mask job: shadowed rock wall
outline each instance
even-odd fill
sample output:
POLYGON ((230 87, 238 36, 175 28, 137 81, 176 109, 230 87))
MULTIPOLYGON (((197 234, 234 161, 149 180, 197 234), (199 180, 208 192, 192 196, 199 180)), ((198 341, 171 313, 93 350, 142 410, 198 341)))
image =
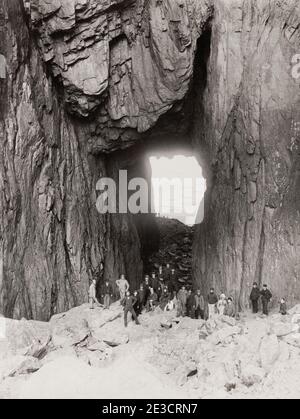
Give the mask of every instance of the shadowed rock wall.
POLYGON ((281 296, 287 297, 290 303, 300 300, 300 171, 300 92, 299 88, 300 80, 292 77, 292 56, 300 52, 300 3, 292 0, 279 2, 259 1, 220 1, 215 2, 214 19, 212 25, 211 52, 208 64, 207 87, 198 104, 198 113, 201 117, 195 121, 194 142, 207 151, 211 165, 210 188, 206 198, 206 209, 205 222, 196 231, 194 246, 194 278, 207 292, 212 283, 220 291, 231 293, 243 308, 248 304, 248 297, 253 281, 269 284, 275 296, 274 305, 281 296))

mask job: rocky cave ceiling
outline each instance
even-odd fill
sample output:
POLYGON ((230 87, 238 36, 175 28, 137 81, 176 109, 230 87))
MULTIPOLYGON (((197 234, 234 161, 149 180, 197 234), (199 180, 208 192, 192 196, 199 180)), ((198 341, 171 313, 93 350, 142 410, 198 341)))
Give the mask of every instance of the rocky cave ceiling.
MULTIPOLYGON (((149 136, 153 138, 173 136, 173 143, 181 134, 186 135, 191 122, 192 106, 190 98, 194 91, 192 87, 195 58, 198 41, 208 28, 213 12, 213 7, 209 1, 156 0, 120 1, 74 1, 58 0, 51 2, 40 0, 33 0, 31 6, 31 19, 44 59, 58 83, 68 111, 76 117, 81 117, 87 126, 87 141, 92 153, 111 152, 143 140, 149 136)), ((201 56, 197 63, 202 67, 201 56)), ((180 138, 178 142, 187 141, 180 138)))

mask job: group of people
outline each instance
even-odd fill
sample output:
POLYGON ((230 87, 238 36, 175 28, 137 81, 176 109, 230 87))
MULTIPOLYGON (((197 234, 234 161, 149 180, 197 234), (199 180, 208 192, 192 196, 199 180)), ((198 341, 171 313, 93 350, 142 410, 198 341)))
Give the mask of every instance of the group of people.
MULTIPOLYGON (((227 298, 225 294, 221 294, 218 298, 214 288, 211 288, 206 300, 200 290, 194 291, 179 283, 176 272, 168 263, 165 269, 161 265, 157 272, 153 272, 151 276, 147 275, 137 291, 131 292, 129 283, 123 274, 116 282, 121 303, 124 308, 124 323, 126 328, 128 324, 128 314, 131 313, 133 320, 139 325, 138 317, 144 310, 148 312, 152 311, 159 307, 164 311, 170 311, 177 310, 177 317, 182 317, 187 316, 194 319, 210 319, 217 315, 222 316, 236 317, 236 308, 232 297, 227 298)), ((252 305, 253 313, 258 313, 259 307, 259 301, 261 298, 263 315, 268 315, 269 309, 269 304, 272 298, 272 295, 266 284, 261 291, 255 282, 250 295, 252 305)), ((110 281, 106 281, 101 288, 101 297, 104 309, 109 309, 110 305, 113 300, 115 292, 110 281)), ((96 296, 96 280, 91 284, 89 296, 91 309, 94 305, 101 306, 96 296)), ((280 303, 280 314, 287 314, 286 303, 283 298, 280 303)))
MULTIPOLYGON (((273 297, 271 292, 269 289, 267 284, 264 284, 262 290, 258 286, 257 282, 254 282, 252 290, 250 296, 250 298, 252 306, 252 310, 254 314, 257 314, 259 310, 259 302, 261 299, 262 310, 263 314, 267 316, 268 316, 269 312, 269 306, 271 302, 273 297)), ((281 315, 287 315, 287 304, 285 298, 281 298, 279 311, 281 315)))

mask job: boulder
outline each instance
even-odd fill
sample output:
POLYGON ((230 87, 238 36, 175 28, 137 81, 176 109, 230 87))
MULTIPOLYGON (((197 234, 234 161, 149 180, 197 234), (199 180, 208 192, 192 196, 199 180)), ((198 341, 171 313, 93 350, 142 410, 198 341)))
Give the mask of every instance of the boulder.
POLYGON ((231 327, 232 326, 227 326, 215 332, 210 336, 208 337, 208 341, 216 345, 220 343, 225 343, 229 341, 233 336, 238 335, 241 333, 241 328, 237 326, 231 327))
POLYGON ((259 353, 260 353, 260 359, 261 365, 264 370, 269 371, 278 359, 280 354, 280 348, 278 339, 276 335, 272 334, 272 335, 265 336, 262 340, 259 353))
POLYGON ((294 332, 295 330, 294 324, 290 323, 277 322, 272 324, 271 329, 272 333, 276 335, 277 337, 281 337, 286 336, 294 332))
POLYGON ((264 369, 254 365, 250 364, 243 366, 241 373, 241 380, 244 385, 248 387, 261 383, 266 375, 266 373, 264 369))
POLYGON ((241 328, 237 326, 233 326, 235 327, 227 327, 222 329, 218 331, 218 335, 221 342, 225 341, 227 339, 232 336, 237 335, 241 333, 241 328))
POLYGON ((209 374, 206 380, 207 384, 215 387, 215 389, 222 388, 229 384, 233 384, 232 378, 228 376, 228 374, 224 363, 219 361, 215 361, 217 362, 211 362, 207 364, 207 370, 209 374))
POLYGON ((300 316, 300 304, 297 305, 293 307, 293 308, 289 310, 289 314, 292 315, 294 315, 299 314, 300 316))
POLYGON ((50 330, 50 325, 47 323, 35 321, 28 321, 24 319, 20 321, 8 319, 4 319, 5 325, 5 333, 1 341, 1 349, 0 358, 9 355, 18 355, 16 354, 25 355, 28 351, 28 355, 30 355, 30 350, 41 348, 47 346, 50 340, 51 335, 50 330))
POLYGON ((165 322, 161 322, 161 327, 164 329, 168 330, 172 328, 173 326, 172 322, 167 321, 165 322))
POLYGON ((278 358, 278 362, 286 363, 290 358, 290 347, 286 342, 282 341, 279 342, 279 347, 280 353, 278 358))
POLYGON ((118 346, 127 344, 129 341, 129 336, 125 334, 121 334, 123 335, 113 336, 110 338, 108 335, 107 338, 103 339, 103 342, 110 347, 115 348, 113 347, 118 347, 118 346))
POLYGON ((299 330, 300 326, 300 314, 295 314, 292 316, 292 320, 291 320, 295 330, 293 331, 297 332, 299 330))
POLYGON ((299 348, 300 348, 300 333, 297 333, 289 335, 284 338, 284 342, 285 342, 289 345, 299 348))
POLYGON ((122 324, 122 335, 119 330, 121 330, 121 324, 117 323, 119 328, 114 327, 110 327, 111 323, 120 318, 123 310, 119 303, 111 305, 110 311, 98 307, 93 310, 89 309, 89 305, 83 305, 73 309, 66 313, 54 316, 50 321, 53 346, 69 346, 81 344, 91 336, 100 341, 105 340, 112 343, 116 346, 128 341, 128 337, 124 333, 124 328, 122 324))
POLYGON ((71 346, 79 344, 89 337, 90 333, 86 319, 80 318, 73 318, 70 316, 64 316, 64 315, 51 321, 51 332, 53 345, 57 347, 62 347, 71 346))
POLYGON ((236 326, 237 322, 235 318, 230 317, 226 316, 223 316, 219 317, 219 320, 224 323, 230 326, 236 326))
POLYGON ((25 356, 19 355, 14 356, 4 361, 0 361, 0 380, 9 377, 14 377, 20 375, 25 375, 30 374, 37 371, 41 368, 41 364, 36 358, 32 357, 25 356))
POLYGON ((47 354, 40 362, 42 366, 61 358, 77 358, 77 354, 75 349, 73 346, 69 346, 64 348, 57 347, 49 351, 47 354))

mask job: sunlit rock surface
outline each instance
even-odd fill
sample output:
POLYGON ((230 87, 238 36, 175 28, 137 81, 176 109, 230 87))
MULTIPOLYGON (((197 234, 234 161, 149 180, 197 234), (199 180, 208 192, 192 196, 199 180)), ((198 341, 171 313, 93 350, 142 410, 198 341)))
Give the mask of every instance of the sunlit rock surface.
POLYGON ((300 319, 296 323, 296 316, 300 314, 299 308, 284 317, 274 313, 268 318, 246 314, 239 321, 223 316, 207 321, 177 318, 175 312, 164 313, 158 308, 156 312, 140 315, 140 327, 129 321, 128 329, 124 329, 122 309, 118 302, 108 310, 98 309, 90 310, 87 304, 53 317, 49 323, 6 320, 9 332, 4 342, 11 351, 0 352, 0 397, 43 398, 162 398, 299 398, 300 347, 299 332, 300 319), (276 336, 274 330, 285 330, 284 336, 276 336), (17 339, 11 330, 19 330, 17 339), (29 334, 33 338, 28 341, 29 334))

